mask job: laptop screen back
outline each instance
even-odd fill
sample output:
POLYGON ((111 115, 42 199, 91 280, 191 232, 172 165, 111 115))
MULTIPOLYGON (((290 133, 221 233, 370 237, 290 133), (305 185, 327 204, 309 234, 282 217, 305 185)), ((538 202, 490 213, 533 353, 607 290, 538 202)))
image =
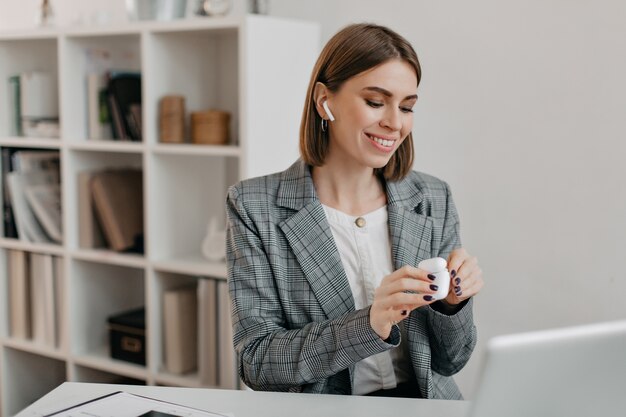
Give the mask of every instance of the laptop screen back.
POLYGON ((497 337, 490 341, 476 398, 471 407, 470 417, 580 417, 626 415, 626 321, 620 321, 560 329, 497 337))

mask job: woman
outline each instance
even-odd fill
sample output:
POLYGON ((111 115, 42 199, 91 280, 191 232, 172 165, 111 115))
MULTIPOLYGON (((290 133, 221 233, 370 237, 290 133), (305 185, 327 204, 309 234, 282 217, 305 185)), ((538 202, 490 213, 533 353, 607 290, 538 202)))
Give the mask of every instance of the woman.
POLYGON ((421 71, 415 51, 405 39, 387 28, 370 24, 356 24, 339 31, 323 49, 314 69, 307 94, 300 133, 301 158, 284 172, 244 181, 230 188, 227 200, 227 253, 230 292, 233 305, 234 342, 239 361, 239 374, 248 387, 259 390, 455 399, 463 398, 451 376, 460 370, 469 358, 477 338, 472 316, 472 297, 483 287, 482 273, 475 260, 460 245, 458 216, 446 182, 410 170, 413 160, 412 117, 421 71), (446 257, 452 280, 447 298, 437 301, 432 298, 437 289, 428 273, 416 267, 421 260, 434 257, 446 257))

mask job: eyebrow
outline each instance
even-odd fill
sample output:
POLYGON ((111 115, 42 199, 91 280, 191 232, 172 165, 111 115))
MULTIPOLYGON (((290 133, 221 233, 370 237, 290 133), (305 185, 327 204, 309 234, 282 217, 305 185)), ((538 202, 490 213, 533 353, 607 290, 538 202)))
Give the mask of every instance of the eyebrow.
MULTIPOLYGON (((382 94, 387 97, 392 97, 393 95, 391 92, 383 88, 374 86, 371 86, 363 88, 363 90, 373 91, 382 94)), ((415 95, 410 95, 405 97, 404 100, 416 99, 418 98, 417 94, 413 94, 415 95)))

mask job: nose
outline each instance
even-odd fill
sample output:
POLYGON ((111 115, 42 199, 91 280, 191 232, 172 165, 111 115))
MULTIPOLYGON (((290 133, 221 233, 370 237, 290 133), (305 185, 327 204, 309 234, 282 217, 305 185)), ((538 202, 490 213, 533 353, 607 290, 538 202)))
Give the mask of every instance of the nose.
POLYGON ((399 109, 389 108, 385 113, 383 118, 380 123, 381 127, 387 128, 392 131, 397 131, 401 130, 402 126, 402 116, 399 109))

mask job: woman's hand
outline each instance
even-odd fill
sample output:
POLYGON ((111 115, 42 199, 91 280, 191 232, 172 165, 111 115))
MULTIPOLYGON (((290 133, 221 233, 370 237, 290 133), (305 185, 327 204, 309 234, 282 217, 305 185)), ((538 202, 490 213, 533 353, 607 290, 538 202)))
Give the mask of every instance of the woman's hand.
POLYGON ((429 278, 426 271, 407 265, 395 271, 383 279, 380 286, 376 290, 370 312, 370 322, 373 329, 382 339, 388 339, 392 326, 396 323, 407 317, 409 312, 414 309, 429 304, 433 302, 432 296, 438 288, 432 283, 434 278, 429 278))
POLYGON ((450 305, 456 305, 469 298, 477 294, 482 288, 484 284, 481 268, 478 265, 477 258, 469 255, 465 249, 459 248, 451 252, 447 260, 451 278, 450 290, 447 297, 443 300, 450 305))

